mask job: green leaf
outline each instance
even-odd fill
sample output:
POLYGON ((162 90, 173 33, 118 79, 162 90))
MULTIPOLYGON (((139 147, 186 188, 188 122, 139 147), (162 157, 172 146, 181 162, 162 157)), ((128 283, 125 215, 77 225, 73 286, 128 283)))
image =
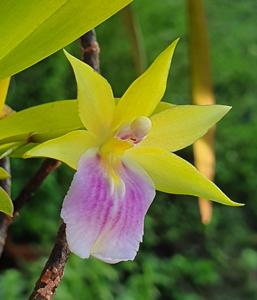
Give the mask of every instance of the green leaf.
POLYGON ((4 168, 0 167, 0 180, 5 179, 10 177, 10 175, 4 168))
POLYGON ((7 77, 20 71, 32 65, 62 48, 73 41, 105 20, 132 1, 133 0, 117 0, 113 1, 105 0, 41 0, 34 1, 28 0, 8 0, 6 1, 0 1, 0 78, 7 77))
POLYGON ((11 216, 13 215, 13 205, 12 201, 7 193, 0 187, 0 211, 3 212, 8 215, 11 216))
POLYGON ((78 116, 78 105, 76 100, 62 100, 32 107, 16 113, 14 113, 0 121, 0 145, 15 142, 40 142, 57 137, 73 130, 84 128, 78 116))

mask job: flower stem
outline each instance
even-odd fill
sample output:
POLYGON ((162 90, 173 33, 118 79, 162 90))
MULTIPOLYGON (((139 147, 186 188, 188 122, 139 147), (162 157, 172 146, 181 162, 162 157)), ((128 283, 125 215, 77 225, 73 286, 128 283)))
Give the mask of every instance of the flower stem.
MULTIPOLYGON (((1 213, 0 218, 0 256, 2 254, 6 239, 7 235, 7 231, 9 226, 13 221, 15 217, 17 217, 21 209, 26 203, 30 201, 31 197, 43 182, 45 178, 59 166, 61 162, 51 159, 45 159, 41 166, 34 176, 30 180, 23 189, 14 202, 14 214, 13 218, 1 213)), ((10 180, 1 180, 0 183, 3 188, 10 194, 10 188, 11 184, 10 180)), ((6 169, 9 173, 9 158, 4 158, 0 160, 0 165, 6 169)))
POLYGON ((19 195, 14 202, 14 216, 17 216, 20 210, 23 206, 23 205, 29 201, 35 192, 38 188, 43 182, 55 169, 59 167, 61 163, 59 161, 52 159, 49 158, 44 160, 40 168, 27 184, 23 189, 19 195))
POLYGON ((36 284, 34 290, 29 299, 32 300, 50 300, 53 296, 56 289, 60 283, 64 273, 64 268, 70 252, 66 240, 65 229, 65 225, 66 224, 62 223, 59 229, 55 243, 51 253, 41 274, 39 279, 36 284))
POLYGON ((91 30, 80 38, 81 50, 82 56, 82 60, 92 67, 95 71, 100 72, 99 55, 100 49, 97 41, 96 38, 95 30, 91 30))

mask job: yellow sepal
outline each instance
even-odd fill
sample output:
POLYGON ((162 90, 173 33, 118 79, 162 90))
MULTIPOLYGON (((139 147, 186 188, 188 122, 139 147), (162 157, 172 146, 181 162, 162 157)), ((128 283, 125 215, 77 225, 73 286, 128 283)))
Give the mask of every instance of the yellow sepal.
POLYGON ((236 206, 241 206, 241 204, 234 202, 227 197, 214 183, 210 181, 188 162, 174 154, 169 152, 166 150, 158 148, 140 147, 127 151, 126 156, 134 160, 142 166, 152 179, 157 190, 169 193, 176 194, 192 195, 214 201, 225 205, 236 206))
POLYGON ((119 101, 115 113, 113 127, 116 128, 123 123, 129 123, 138 117, 143 116, 147 116, 151 115, 160 101, 163 96, 166 89, 167 77, 168 77, 171 61, 178 39, 177 39, 159 55, 149 68, 138 78, 133 82, 119 101))
POLYGON ((0 167, 0 180, 9 178, 10 176, 10 175, 4 168, 0 167))
POLYGON ((7 94, 10 81, 10 77, 3 79, 0 80, 0 119, 1 117, 1 113, 3 109, 5 102, 7 94))
POLYGON ((0 211, 12 217, 13 215, 13 204, 11 199, 5 190, 1 187, 0 188, 0 211))
POLYGON ((107 80, 98 73, 88 65, 82 61, 74 57, 65 51, 65 55, 71 64, 74 71, 77 83, 77 99, 78 97, 79 115, 81 120, 85 127, 91 132, 97 135, 106 135, 106 134, 110 128, 112 122, 115 105, 115 101, 113 96, 112 89, 107 80))
POLYGON ((203 135, 216 123, 232 108, 228 106, 218 105, 178 105, 168 109, 167 109, 151 117, 152 124, 152 128, 145 140, 144 139, 139 146, 156 147, 164 148, 170 151, 176 151, 190 145, 203 135))
POLYGON ((97 145, 95 138, 89 134, 86 130, 76 130, 78 131, 73 131, 60 137, 47 141, 31 149, 24 154, 23 158, 40 157, 47 157, 56 159, 63 162, 72 168, 76 169, 79 160, 82 154, 88 149, 97 145))

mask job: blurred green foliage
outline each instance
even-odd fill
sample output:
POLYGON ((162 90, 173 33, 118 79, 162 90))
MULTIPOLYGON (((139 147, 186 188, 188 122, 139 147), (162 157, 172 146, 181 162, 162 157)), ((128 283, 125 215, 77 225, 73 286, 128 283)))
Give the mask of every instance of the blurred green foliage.
MULTIPOLYGON (((174 196, 159 194, 151 207, 146 220, 144 241, 136 260, 112 266, 94 259, 84 260, 71 256, 66 268, 65 276, 56 294, 55 300, 91 299, 148 300, 158 299, 191 300, 228 300, 257 299, 257 186, 256 181, 257 151, 257 116, 256 95, 257 65, 256 2, 249 0, 228 1, 220 0, 205 0, 209 26, 215 94, 218 103, 232 105, 233 109, 218 126, 216 147, 217 153, 217 171, 216 182, 233 200, 246 203, 244 208, 233 208, 215 204, 213 222, 207 226, 201 225, 196 199, 188 196, 174 196)), ((8 250, 0 264, 0 300, 22 300, 27 298, 51 248, 58 227, 60 207, 72 177, 72 173, 67 167, 63 166, 47 179, 30 204, 24 207, 20 216, 12 226, 10 232, 12 238, 15 243, 26 243, 44 256, 37 261, 28 261, 12 257, 8 250)), ((149 62, 176 37, 180 36, 181 40, 175 54, 168 88, 164 100, 180 104, 190 102, 190 78, 188 56, 186 6, 184 1, 167 0, 157 1, 138 0, 133 4, 141 24, 147 56, 149 62)), ((16 110, 52 100, 75 98, 76 88, 72 72, 61 51, 13 78, 8 103, 16 110)), ((132 61, 131 49, 121 17, 117 15, 97 28, 98 40, 101 46, 101 72, 111 82, 116 96, 120 96, 136 76, 132 61)), ((40 160, 23 161, 14 159, 12 163, 13 185, 13 196, 17 194, 28 179, 39 166, 40 160)), ((75 43, 66 48, 79 57, 79 44, 75 43)), ((192 149, 188 148, 179 154, 192 161, 192 149)))

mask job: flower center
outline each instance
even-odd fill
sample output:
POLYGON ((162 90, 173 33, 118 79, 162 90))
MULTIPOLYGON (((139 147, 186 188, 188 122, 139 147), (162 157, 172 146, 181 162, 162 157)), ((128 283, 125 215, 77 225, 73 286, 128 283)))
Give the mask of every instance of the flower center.
POLYGON ((142 116, 137 118, 129 124, 125 124, 120 127, 112 138, 109 139, 101 148, 101 152, 108 155, 112 154, 117 155, 121 155, 127 150, 133 147, 138 144, 146 137, 149 132, 151 128, 151 120, 146 117, 142 116))
POLYGON ((125 151, 137 145, 146 137, 149 132, 151 128, 151 120, 146 117, 139 117, 129 124, 122 125, 116 132, 113 136, 108 139, 100 148, 100 155, 102 159, 102 165, 106 171, 108 175, 111 190, 114 194, 115 191, 120 197, 124 194, 124 184, 120 177, 119 173, 122 171, 123 165, 121 158, 125 151))
POLYGON ((130 124, 123 125, 118 131, 116 135, 116 137, 120 139, 120 140, 124 140, 129 142, 133 144, 137 144, 141 142, 147 135, 151 128, 151 120, 148 118, 143 116, 137 118, 130 124))

